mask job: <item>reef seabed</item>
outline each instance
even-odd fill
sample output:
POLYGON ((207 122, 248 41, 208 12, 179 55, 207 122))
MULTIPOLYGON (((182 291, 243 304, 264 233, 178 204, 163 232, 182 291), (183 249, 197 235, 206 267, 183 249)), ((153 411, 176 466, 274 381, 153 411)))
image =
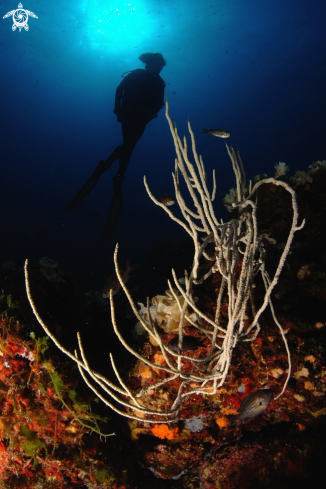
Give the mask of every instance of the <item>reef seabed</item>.
POLYGON ((96 429, 98 418, 92 414, 86 401, 79 399, 65 368, 45 359, 44 353, 47 348, 46 338, 25 341, 20 334, 21 329, 18 320, 3 318, 0 323, 0 478, 3 488, 70 487, 77 487, 81 484, 90 488, 111 488, 114 480, 113 471, 98 458, 98 437, 88 435, 92 428, 96 429))
MULTIPOLYGON (((119 418, 116 431, 119 441, 114 452, 108 441, 106 457, 100 438, 80 423, 88 424, 93 420, 86 401, 68 392, 75 389, 75 379, 69 362, 53 359, 39 333, 32 341, 14 316, 10 318, 4 297, 0 300, 2 315, 0 328, 0 477, 3 488, 87 487, 92 488, 141 489, 154 486, 193 489, 270 488, 289 489, 316 484, 323 476, 326 423, 326 251, 326 171, 321 170, 316 178, 296 187, 300 219, 306 218, 305 227, 297 233, 273 296, 276 314, 285 332, 292 358, 291 377, 285 393, 259 416, 236 425, 231 422, 244 397, 249 393, 267 387, 273 390, 276 396, 281 390, 287 374, 287 354, 281 337, 267 310, 260 320, 261 332, 252 343, 239 342, 233 352, 230 371, 223 386, 214 394, 187 396, 183 402, 176 423, 159 424, 128 420, 128 430, 124 430, 125 418, 119 418), (131 459, 136 459, 150 477, 134 478, 131 459), (125 468, 123 475, 115 473, 117 456, 125 468), (50 374, 56 374, 55 387, 50 374), (159 478, 154 481, 149 469, 159 478)), ((267 185, 259 190, 258 229, 277 241, 276 246, 266 240, 267 257, 266 268, 274 271, 288 232, 292 212, 290 199, 282 188, 267 185)), ((79 305, 74 304, 72 288, 65 274, 60 274, 60 281, 52 281, 35 271, 32 275, 33 285, 38 288, 42 312, 51 311, 52 327, 59 322, 64 334, 74 336, 68 327, 78 322, 79 305)), ((124 380, 134 391, 143 388, 144 404, 158 410, 167 409, 173 401, 180 381, 174 380, 154 390, 150 387, 165 376, 165 372, 139 362, 124 375, 124 380)), ((200 308, 208 315, 213 315, 221 280, 214 273, 197 292, 200 308)), ((6 271, 7 275, 1 285, 22 303, 26 301, 22 274, 6 271)), ((83 312, 92 326, 107 331, 108 312, 93 304, 86 305, 83 312)), ((157 346, 145 341, 141 354, 159 366, 164 364, 164 357, 157 346)), ((126 335, 130 325, 126 318, 126 301, 122 294, 117 299, 117 311, 126 335)), ((199 357, 207 355, 208 345, 204 341, 190 356, 199 357)), ((115 350, 117 341, 112 331, 106 340, 115 350)), ((199 332, 188 324, 184 334, 200 336, 199 332)), ((163 342, 168 343, 175 333, 162 331, 163 342)), ((263 293, 263 284, 256 283, 257 300, 263 293)), ((221 309, 222 317, 227 317, 227 302, 221 309)), ((137 299, 145 301, 139 290, 137 299)))
MULTIPOLYGON (((257 339, 250 343, 237 345, 233 353, 231 368, 224 386, 213 395, 199 395, 185 398, 179 413, 179 422, 168 425, 154 425, 133 420, 129 421, 132 438, 136 440, 140 463, 162 478, 177 478, 182 475, 185 488, 221 489, 235 487, 249 488, 254 482, 257 487, 285 487, 300 486, 302 481, 312 477, 318 479, 321 468, 318 464, 322 454, 326 423, 326 385, 325 328, 326 294, 325 215, 326 171, 322 170, 315 181, 297 188, 300 218, 306 218, 306 225, 296 238, 273 297, 278 318, 285 332, 292 358, 291 379, 283 396, 272 402, 263 414, 240 425, 232 424, 231 417, 236 414, 242 400, 248 393, 267 387, 273 390, 276 396, 281 390, 288 371, 286 351, 281 337, 267 312, 260 320, 261 330, 257 339), (195 416, 200 420, 197 432, 187 428, 187 421, 195 416), (157 443, 148 444, 148 436, 157 437, 157 443), (311 250, 320 251, 315 256, 311 250), (322 241, 315 239, 319 235, 322 241)), ((288 232, 291 210, 289 198, 281 187, 267 186, 259 192, 259 228, 277 241, 278 247, 267 242, 269 258, 266 266, 274 268, 288 232)), ((158 369, 151 369, 139 360, 130 374, 128 380, 134 389, 147 387, 145 404, 154 409, 166 409, 170 406, 179 387, 177 379, 152 392, 150 387, 166 374, 158 369)), ((213 276, 202 295, 198 294, 202 310, 213 315, 220 282, 218 276, 213 276)), ((164 359, 157 347, 145 343, 143 355, 155 364, 164 365, 164 359)), ((208 347, 203 346, 190 354, 196 357, 207 355, 208 347)), ((186 327, 185 334, 199 334, 194 328, 186 327)), ((172 337, 163 333, 163 343, 168 343, 172 337)))

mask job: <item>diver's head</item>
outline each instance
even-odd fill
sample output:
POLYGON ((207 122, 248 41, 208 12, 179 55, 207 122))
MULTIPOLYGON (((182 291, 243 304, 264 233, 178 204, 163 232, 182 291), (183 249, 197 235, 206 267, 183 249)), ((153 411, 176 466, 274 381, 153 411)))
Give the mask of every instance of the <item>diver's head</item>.
POLYGON ((160 53, 145 53, 138 57, 144 64, 145 62, 145 69, 150 72, 154 74, 159 74, 160 72, 166 64, 166 62, 162 54, 160 53))

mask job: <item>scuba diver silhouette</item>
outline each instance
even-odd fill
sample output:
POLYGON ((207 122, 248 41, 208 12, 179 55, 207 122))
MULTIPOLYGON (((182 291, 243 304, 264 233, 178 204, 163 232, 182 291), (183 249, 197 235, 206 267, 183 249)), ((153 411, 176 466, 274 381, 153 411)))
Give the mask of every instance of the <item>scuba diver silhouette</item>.
POLYGON ((147 125, 152 119, 156 118, 159 111, 164 105, 164 92, 165 84, 159 73, 167 63, 161 53, 145 53, 138 57, 145 65, 145 69, 138 69, 128 72, 116 90, 114 112, 117 116, 117 121, 122 124, 123 143, 115 148, 111 155, 105 160, 99 162, 94 172, 64 210, 72 212, 90 192, 96 184, 103 173, 110 168, 115 161, 119 159, 119 166, 117 175, 113 177, 113 195, 106 225, 102 238, 107 240, 111 237, 120 214, 122 203, 122 182, 131 157, 132 152, 136 144, 141 137, 147 125))

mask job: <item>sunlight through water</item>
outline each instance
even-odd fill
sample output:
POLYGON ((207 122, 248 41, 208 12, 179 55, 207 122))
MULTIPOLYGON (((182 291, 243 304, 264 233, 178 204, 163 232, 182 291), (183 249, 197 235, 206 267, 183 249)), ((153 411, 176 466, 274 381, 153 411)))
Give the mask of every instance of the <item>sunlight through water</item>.
POLYGON ((156 19, 148 16, 150 8, 146 2, 142 0, 129 1, 119 0, 115 0, 109 3, 103 0, 95 2, 84 1, 82 7, 83 12, 88 17, 88 26, 91 39, 90 47, 94 49, 106 49, 111 52, 115 52, 123 50, 129 47, 136 47, 137 43, 145 41, 150 38, 155 30, 156 19))

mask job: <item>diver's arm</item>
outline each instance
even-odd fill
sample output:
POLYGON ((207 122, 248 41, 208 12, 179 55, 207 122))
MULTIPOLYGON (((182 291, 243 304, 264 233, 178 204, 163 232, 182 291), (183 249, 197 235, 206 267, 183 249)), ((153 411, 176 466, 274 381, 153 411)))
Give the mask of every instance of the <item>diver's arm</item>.
POLYGON ((116 90, 115 99, 114 111, 117 115, 118 111, 119 113, 121 101, 123 92, 124 92, 124 87, 123 85, 124 79, 119 85, 116 90))

